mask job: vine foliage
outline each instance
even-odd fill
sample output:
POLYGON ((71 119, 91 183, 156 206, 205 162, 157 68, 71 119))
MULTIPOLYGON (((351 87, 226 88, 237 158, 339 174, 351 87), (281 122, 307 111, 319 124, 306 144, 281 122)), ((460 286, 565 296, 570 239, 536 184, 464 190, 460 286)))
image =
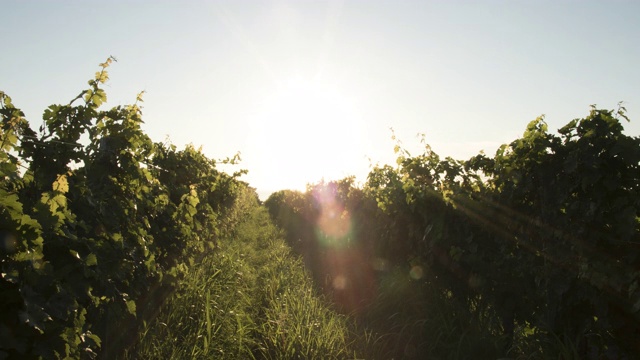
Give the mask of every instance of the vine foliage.
MULTIPOLYGON (((389 301, 394 294, 384 294, 384 283, 405 278, 420 279, 413 287, 458 306, 446 315, 449 319, 466 319, 454 337, 458 347, 475 324, 489 330, 495 341, 478 341, 465 349, 464 354, 557 357, 560 350, 547 345, 554 343, 571 343, 580 358, 622 358, 640 353, 637 341, 640 331, 640 138, 623 134, 622 121, 629 121, 622 106, 618 110, 603 110, 593 107, 585 118, 572 120, 555 134, 550 134, 543 116, 529 123, 522 137, 500 147, 493 157, 481 154, 464 161, 440 157, 426 144, 422 154, 412 156, 397 143, 397 167, 386 165, 372 169, 363 187, 344 185, 344 181, 315 185, 337 189, 336 199, 349 215, 355 230, 345 240, 367 258, 361 267, 363 273, 370 264, 388 264, 376 268, 377 302, 362 311, 367 322, 386 335, 409 325, 389 320, 399 318, 398 312, 408 311, 407 319, 415 323, 410 342, 400 335, 387 357, 403 357, 406 346, 421 349, 420 353, 441 357, 451 356, 450 348, 427 349, 434 335, 419 338, 431 330, 422 328, 421 311, 426 306, 423 299, 412 305, 407 304, 410 293, 393 307, 389 301), (497 354, 484 351, 496 344, 501 344, 502 352, 497 354)), ((279 192, 266 201, 272 215, 289 233, 289 241, 304 255, 319 280, 331 275, 315 259, 320 238, 317 232, 317 203, 313 186, 307 193, 279 192)))
POLYGON ((88 83, 89 87, 66 105, 50 105, 44 112, 42 124, 35 131, 6 93, 0 91, 0 267, 0 358, 95 358, 99 353, 110 359, 126 347, 140 323, 153 315, 186 267, 214 248, 218 238, 231 230, 243 211, 240 198, 256 194, 236 177, 216 170, 216 163, 191 146, 181 151, 172 145, 154 143, 142 130, 141 93, 132 105, 102 109, 108 98, 102 86, 108 79, 107 69, 115 59, 110 57, 88 83))

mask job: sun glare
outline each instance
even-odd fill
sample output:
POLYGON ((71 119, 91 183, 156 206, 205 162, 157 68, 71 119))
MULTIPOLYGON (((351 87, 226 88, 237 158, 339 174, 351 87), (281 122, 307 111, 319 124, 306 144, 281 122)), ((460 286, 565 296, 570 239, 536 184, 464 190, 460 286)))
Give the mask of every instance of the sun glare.
POLYGON ((267 97, 255 118, 252 125, 254 153, 257 166, 252 178, 268 185, 271 191, 285 188, 303 190, 307 183, 317 182, 323 178, 327 180, 341 178, 350 174, 360 163, 365 163, 365 128, 355 102, 340 90, 317 81, 294 80, 286 83, 267 97))

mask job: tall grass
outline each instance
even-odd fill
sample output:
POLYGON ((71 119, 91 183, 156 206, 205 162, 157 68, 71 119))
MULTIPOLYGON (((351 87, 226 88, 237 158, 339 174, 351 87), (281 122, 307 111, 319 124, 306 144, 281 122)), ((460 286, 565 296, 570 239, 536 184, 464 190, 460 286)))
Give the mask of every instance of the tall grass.
POLYGON ((495 359, 503 357, 507 350, 507 339, 501 335, 499 325, 486 309, 479 304, 462 303, 452 297, 451 293, 445 292, 423 281, 415 280, 409 276, 409 270, 398 267, 382 275, 379 282, 378 295, 371 305, 357 318, 359 326, 353 333, 358 337, 354 345, 356 352, 364 359, 495 359))
POLYGON ((357 319, 336 313, 317 291, 300 258, 292 254, 281 233, 271 222, 264 208, 256 208, 219 247, 201 262, 192 266, 154 319, 146 325, 136 346, 126 352, 125 358, 134 359, 439 359, 500 358, 510 353, 514 359, 546 358, 546 354, 557 354, 557 359, 578 359, 575 343, 558 337, 551 343, 546 343, 531 329, 520 326, 516 331, 516 344, 507 350, 507 340, 500 335, 499 326, 489 310, 477 304, 460 304, 448 294, 437 291, 428 284, 409 278, 407 269, 395 268, 380 278, 377 298, 357 319))
POLYGON ((155 319, 145 326, 137 345, 126 352, 125 358, 164 359, 343 359, 351 357, 347 318, 331 310, 324 299, 318 295, 302 263, 284 242, 281 232, 272 225, 265 208, 256 208, 251 215, 238 226, 233 236, 221 243, 219 248, 200 263, 192 266, 174 294, 167 301, 155 319))

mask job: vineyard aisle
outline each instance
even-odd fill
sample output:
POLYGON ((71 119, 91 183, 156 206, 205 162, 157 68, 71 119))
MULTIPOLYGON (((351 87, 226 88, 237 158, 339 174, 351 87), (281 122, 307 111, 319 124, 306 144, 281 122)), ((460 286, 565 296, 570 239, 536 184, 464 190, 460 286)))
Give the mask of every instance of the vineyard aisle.
POLYGON ((573 119, 553 134, 543 115, 529 122, 522 136, 500 147, 494 155, 479 154, 465 161, 439 156, 423 138, 424 152, 412 156, 394 134, 396 165, 373 166, 363 185, 354 176, 308 185, 306 191, 280 190, 261 203, 255 188, 240 178, 249 170, 222 171, 240 161, 239 155, 215 161, 190 144, 181 150, 170 142, 155 142, 142 130, 142 93, 134 103, 105 109, 107 69, 115 59, 110 57, 74 100, 46 107, 37 130, 4 91, 0 96, 0 359, 401 359, 420 358, 457 359, 640 359, 640 140, 624 134, 624 126, 631 122, 622 103, 613 111, 592 106, 586 117, 573 119))
POLYGON ((303 264, 284 241, 282 232, 273 225, 265 207, 254 207, 228 239, 221 241, 218 249, 198 263, 191 266, 175 292, 167 301, 160 313, 141 334, 140 343, 126 354, 128 358, 164 359, 168 358, 285 359, 305 358, 310 359, 350 358, 347 324, 347 318, 332 311, 324 299, 317 294, 303 264))

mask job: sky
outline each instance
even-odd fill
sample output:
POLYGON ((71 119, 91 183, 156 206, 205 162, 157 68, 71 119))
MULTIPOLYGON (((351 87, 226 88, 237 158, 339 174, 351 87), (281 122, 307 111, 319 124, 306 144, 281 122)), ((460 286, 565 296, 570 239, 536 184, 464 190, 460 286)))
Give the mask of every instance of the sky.
POLYGON ((0 49, 0 86, 25 113, 33 128, 38 128, 44 108, 55 103, 67 103, 83 89, 104 60, 112 54, 118 61, 109 68, 110 80, 105 87, 108 97, 107 107, 129 104, 144 90, 143 128, 155 142, 169 140, 180 147, 192 143, 211 158, 222 159, 241 152, 241 167, 250 171, 243 179, 256 188, 263 199, 279 189, 304 189, 307 183, 353 175, 363 182, 372 164, 395 163, 391 128, 411 153, 422 151, 417 134, 425 134, 425 139, 438 154, 465 160, 482 150, 492 155, 499 145, 521 137, 528 122, 544 113, 551 132, 573 119, 587 116, 590 105, 612 110, 623 100, 632 122, 623 124, 626 135, 640 136, 640 1, 255 1, 1 1, 3 45, 0 49))

